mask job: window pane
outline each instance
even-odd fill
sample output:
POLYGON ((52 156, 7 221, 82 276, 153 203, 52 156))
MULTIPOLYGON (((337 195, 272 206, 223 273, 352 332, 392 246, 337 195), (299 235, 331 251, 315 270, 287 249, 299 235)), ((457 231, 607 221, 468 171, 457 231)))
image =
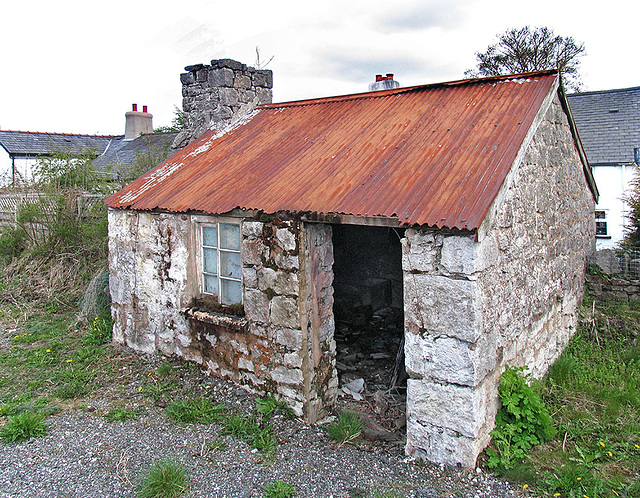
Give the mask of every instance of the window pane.
POLYGON ((221 300, 222 304, 234 304, 242 302, 241 283, 237 281, 221 280, 222 293, 221 294, 222 296, 221 300))
POLYGON ((204 290, 203 288, 204 293, 213 295, 218 296, 218 278, 215 276, 207 275, 203 275, 204 281, 204 290))
POLYGON ((214 226, 210 227, 202 227, 203 245, 209 247, 217 247, 217 228, 214 226))
POLYGON ((220 254, 220 275, 224 277, 234 278, 239 280, 241 277, 241 267, 240 254, 221 251, 220 254))
POLYGON ((214 274, 218 274, 217 267, 217 249, 203 248, 203 266, 204 272, 214 274))
POLYGON ((220 247, 224 249, 240 250, 240 225, 232 224, 224 224, 219 224, 220 228, 220 247))

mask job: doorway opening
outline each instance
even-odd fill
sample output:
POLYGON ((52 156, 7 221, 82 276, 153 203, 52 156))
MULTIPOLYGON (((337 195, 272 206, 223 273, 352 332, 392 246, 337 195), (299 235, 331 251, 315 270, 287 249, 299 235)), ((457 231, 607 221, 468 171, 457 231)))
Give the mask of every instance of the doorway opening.
POLYGON ((334 275, 334 304, 336 355, 336 366, 339 379, 340 395, 359 401, 366 399, 375 413, 377 421, 388 431, 397 431, 404 422, 406 398, 406 375, 404 365, 403 281, 401 239, 404 235, 404 229, 351 225, 333 225, 334 275))

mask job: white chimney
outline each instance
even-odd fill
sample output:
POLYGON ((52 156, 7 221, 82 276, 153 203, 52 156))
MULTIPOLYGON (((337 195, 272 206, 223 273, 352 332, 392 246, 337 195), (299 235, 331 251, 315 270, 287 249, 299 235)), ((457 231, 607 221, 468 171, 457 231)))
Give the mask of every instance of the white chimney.
POLYGON ((385 75, 387 76, 377 75, 375 82, 369 84, 369 91, 387 90, 388 89, 399 88, 400 86, 399 82, 395 81, 393 73, 389 73, 385 75))
POLYGON ((124 140, 133 140, 143 134, 149 134, 153 133, 152 119, 153 115, 147 112, 147 105, 143 106, 143 111, 139 112, 137 109, 137 104, 132 104, 132 111, 126 112, 125 117, 126 117, 125 134, 124 140))

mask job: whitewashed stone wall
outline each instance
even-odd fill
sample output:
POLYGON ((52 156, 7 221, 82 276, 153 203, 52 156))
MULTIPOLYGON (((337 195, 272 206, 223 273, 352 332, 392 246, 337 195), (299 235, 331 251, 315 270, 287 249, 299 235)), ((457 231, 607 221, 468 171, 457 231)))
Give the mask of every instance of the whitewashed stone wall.
POLYGON ((335 401, 337 386, 333 332, 332 263, 331 227, 281 220, 266 222, 244 220, 241 227, 243 295, 245 318, 235 317, 191 306, 193 298, 200 295, 196 259, 200 252, 194 235, 199 223, 216 219, 199 216, 195 218, 182 214, 165 214, 109 210, 110 282, 114 323, 114 341, 142 352, 176 355, 198 363, 217 376, 230 379, 258 392, 274 392, 282 395, 297 414, 312 422, 324 416, 335 401))
POLYGON ((405 342, 406 368, 409 375, 407 395, 407 453, 420 456, 435 462, 473 466, 478 454, 489 442, 498 405, 498 381, 506 365, 525 365, 539 378, 559 355, 576 328, 578 303, 582 300, 586 260, 594 248, 595 230, 593 218, 594 200, 588 188, 566 117, 556 96, 539 118, 537 130, 529 140, 479 231, 477 242, 472 234, 467 235, 409 229, 403 241, 403 263, 405 298, 405 342))

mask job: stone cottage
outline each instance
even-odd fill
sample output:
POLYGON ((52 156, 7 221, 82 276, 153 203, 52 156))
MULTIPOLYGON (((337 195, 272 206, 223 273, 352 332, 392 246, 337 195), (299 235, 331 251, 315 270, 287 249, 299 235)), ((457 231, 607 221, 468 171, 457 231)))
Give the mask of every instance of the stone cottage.
MULTIPOLYGON (((255 391, 279 393, 295 411, 311 423, 325 416, 334 407, 339 381, 336 366, 336 338, 344 321, 360 313, 398 313, 406 374, 407 453, 441 463, 473 466, 480 451, 488 444, 498 404, 498 380, 506 365, 527 365, 535 376, 542 376, 576 330, 577 308, 583 294, 585 263, 594 246, 594 204, 598 194, 556 72, 539 72, 385 90, 331 98, 262 105, 224 129, 212 130, 108 199, 110 267, 114 341, 142 352, 159 352, 195 361, 215 375, 238 382, 255 391)), ((366 340, 377 345, 391 329, 381 328, 366 340)))

